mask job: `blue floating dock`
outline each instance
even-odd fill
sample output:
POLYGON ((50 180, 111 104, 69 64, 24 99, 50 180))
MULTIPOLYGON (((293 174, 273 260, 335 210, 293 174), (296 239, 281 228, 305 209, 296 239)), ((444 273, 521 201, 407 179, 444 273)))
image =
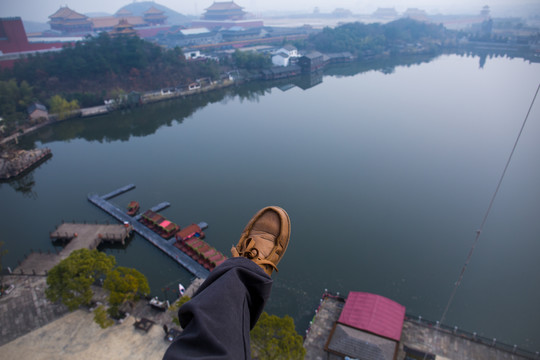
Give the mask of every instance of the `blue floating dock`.
POLYGON ((135 188, 135 185, 133 184, 129 184, 105 195, 101 196, 102 199, 107 200, 108 200, 119 195, 131 190, 135 188))
MULTIPOLYGON (((209 271, 186 254, 174 246, 175 239, 166 240, 139 222, 137 221, 138 217, 132 217, 107 200, 132 189, 136 186, 131 184, 103 196, 92 194, 88 194, 88 200, 118 220, 123 223, 128 223, 132 226, 134 231, 164 252, 183 267, 195 276, 204 279, 208 276, 209 271)), ((171 205, 167 201, 155 206, 152 210, 155 208, 162 209, 171 205)))
MULTIPOLYGON (((151 208, 150 210, 154 212, 158 212, 170 206, 170 203, 168 202, 163 202, 151 208)), ((142 214, 139 214, 135 216, 134 219, 138 221, 141 218, 142 214)))

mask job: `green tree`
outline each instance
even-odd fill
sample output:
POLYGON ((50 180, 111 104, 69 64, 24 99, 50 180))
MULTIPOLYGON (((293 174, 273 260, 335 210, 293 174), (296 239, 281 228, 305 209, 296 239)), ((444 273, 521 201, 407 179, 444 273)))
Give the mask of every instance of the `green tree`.
POLYGON ((287 315, 282 318, 264 312, 251 332, 251 348, 252 356, 261 360, 288 359, 303 359, 305 355, 305 349, 303 348, 302 337, 296 332, 293 319, 287 315))
POLYGON ((19 85, 15 79, 11 79, 7 81, 0 81, 0 117, 4 118, 7 128, 7 132, 11 132, 17 125, 23 123, 27 117, 26 111, 28 106, 30 105, 33 99, 33 88, 25 81, 21 81, 19 85))
POLYGON ((102 305, 99 305, 94 311, 94 321, 103 329, 104 329, 113 325, 114 321, 110 318, 108 317, 106 308, 102 305))
POLYGON ((54 302, 60 301, 72 311, 76 309, 80 306, 89 304, 92 298, 93 293, 90 286, 98 279, 104 276, 111 271, 115 264, 115 257, 105 254, 96 250, 81 249, 73 252, 65 259, 61 261, 49 271, 47 278, 47 283, 48 287, 45 292, 47 299, 54 302))
POLYGON ((57 114, 58 118, 62 120, 66 118, 74 111, 79 109, 79 106, 77 100, 73 100, 69 102, 65 99, 59 95, 54 95, 50 100, 50 109, 51 113, 57 114))
POLYGON ((237 67, 249 70, 256 70, 263 69, 271 67, 272 62, 270 56, 267 54, 263 54, 252 51, 241 51, 237 49, 232 56, 234 62, 237 67))
POLYGON ((146 277, 136 269, 124 267, 118 267, 108 273, 103 285, 103 287, 109 291, 109 302, 111 306, 111 311, 112 315, 117 315, 118 307, 127 302, 131 302, 136 300, 141 296, 146 296, 150 291, 150 289, 146 277))

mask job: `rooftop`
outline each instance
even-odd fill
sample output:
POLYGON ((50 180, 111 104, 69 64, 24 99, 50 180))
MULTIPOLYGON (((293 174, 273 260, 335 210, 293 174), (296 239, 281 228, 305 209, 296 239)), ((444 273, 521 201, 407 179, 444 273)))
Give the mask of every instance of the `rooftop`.
POLYGON ((66 6, 62 7, 53 14, 48 17, 52 19, 58 18, 61 19, 85 19, 88 17, 84 15, 79 13, 78 13, 66 6))
MULTIPOLYGON (((421 319, 415 319, 408 317, 404 320, 396 359, 405 359, 406 349, 411 354, 429 359, 476 360, 516 360, 537 359, 539 355, 498 342, 493 339, 486 339, 474 334, 421 319)), ((339 296, 335 296, 325 292, 311 324, 306 333, 304 344, 306 351, 305 360, 316 360, 323 359, 332 360, 343 359, 343 357, 325 350, 328 341, 328 349, 339 353, 345 349, 361 349, 353 343, 366 340, 352 329, 345 327, 338 329, 339 333, 337 339, 341 344, 332 344, 328 340, 334 327, 341 315, 345 300, 339 296)), ((376 339, 375 346, 370 348, 381 356, 382 347, 377 342, 381 339, 376 339)), ((364 333, 372 336, 376 335, 364 333)))
POLYGON ((242 9, 242 7, 234 3, 234 1, 231 1, 227 2, 214 2, 211 6, 204 10, 218 11, 229 10, 235 10, 242 9))
POLYGON ((350 292, 348 296, 343 310, 339 318, 338 322, 345 325, 379 335, 396 341, 400 340, 405 314, 405 307, 389 299, 379 295, 362 292, 350 292))

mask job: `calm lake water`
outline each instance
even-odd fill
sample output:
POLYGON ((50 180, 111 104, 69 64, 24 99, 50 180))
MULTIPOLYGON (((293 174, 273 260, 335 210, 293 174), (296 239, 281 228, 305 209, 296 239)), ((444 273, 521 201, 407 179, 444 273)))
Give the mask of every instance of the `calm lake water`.
MULTIPOLYGON (((305 330, 325 288, 346 295, 350 290, 378 293, 406 306, 407 312, 437 321, 441 316, 540 80, 540 65, 506 57, 488 58, 482 68, 480 58, 446 55, 428 61, 397 64, 353 65, 329 70, 324 77, 283 82, 250 84, 188 99, 166 102, 106 116, 74 121, 46 128, 24 140, 24 146, 50 146, 54 157, 18 182, 0 185, 1 237, 9 251, 4 264, 14 267, 29 249, 53 249, 47 233, 63 220, 112 221, 110 217, 85 200, 89 192, 105 193, 132 182, 138 188, 112 200, 122 207, 135 198, 144 209, 166 200, 173 205, 162 213, 180 225, 203 221, 208 222, 207 241, 228 255, 245 224, 258 209, 271 203, 286 208, 292 220, 291 244, 277 274, 268 312, 293 315, 300 333, 305 330)), ((540 349, 540 127, 540 103, 535 105, 491 214, 445 323, 535 351, 540 349)), ((154 295, 171 297, 178 281, 188 285, 191 275, 137 235, 125 249, 106 249, 122 265, 136 267, 148 277, 154 295)))

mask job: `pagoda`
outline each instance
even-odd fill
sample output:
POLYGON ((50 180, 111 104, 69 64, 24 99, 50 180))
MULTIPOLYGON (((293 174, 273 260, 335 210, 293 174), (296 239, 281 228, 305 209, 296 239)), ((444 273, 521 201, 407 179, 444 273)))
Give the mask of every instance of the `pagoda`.
POLYGON ((115 25, 113 30, 109 32, 110 37, 127 36, 135 36, 137 32, 133 29, 133 25, 129 23, 126 19, 121 19, 117 25, 116 26, 115 25))
POLYGON ((164 15, 164 11, 159 10, 152 6, 151 8, 144 12, 144 17, 143 17, 145 22, 150 25, 160 25, 164 24, 168 16, 164 15))
POLYGON ((92 24, 89 20, 87 16, 76 12, 66 6, 61 8, 53 14, 49 16, 50 19, 49 23, 52 30, 56 30, 65 33, 81 33, 88 32, 92 31, 92 24))
POLYGON ((243 20, 246 13, 242 10, 243 8, 238 5, 233 2, 235 1, 231 1, 227 2, 214 2, 209 8, 205 9, 207 11, 202 15, 202 20, 222 21, 227 20, 243 20))

